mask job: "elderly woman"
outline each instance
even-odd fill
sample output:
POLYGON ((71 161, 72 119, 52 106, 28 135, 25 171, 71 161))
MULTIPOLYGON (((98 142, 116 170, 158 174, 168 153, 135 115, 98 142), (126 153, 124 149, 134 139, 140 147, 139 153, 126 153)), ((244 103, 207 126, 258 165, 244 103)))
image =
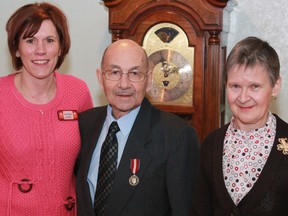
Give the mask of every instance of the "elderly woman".
POLYGON ((225 75, 227 98, 232 114, 231 122, 221 128, 214 131, 204 140, 201 151, 201 163, 194 209, 194 215, 234 216, 238 215, 245 216, 260 215, 279 216, 288 215, 288 141, 288 124, 276 115, 269 111, 269 103, 276 99, 281 86, 281 79, 279 74, 280 66, 278 56, 274 49, 266 42, 254 37, 248 37, 239 42, 232 50, 227 60, 225 75))
POLYGON ((10 18, 7 23, 6 28, 8 35, 8 44, 12 59, 12 62, 16 72, 4 77, 0 78, 0 195, 0 215, 26 216, 55 216, 76 215, 75 177, 73 173, 75 161, 80 149, 80 138, 78 124, 78 113, 92 107, 92 99, 87 86, 84 82, 73 76, 61 74, 56 71, 61 65, 70 47, 70 39, 66 19, 62 11, 48 3, 27 4, 18 9, 10 18))

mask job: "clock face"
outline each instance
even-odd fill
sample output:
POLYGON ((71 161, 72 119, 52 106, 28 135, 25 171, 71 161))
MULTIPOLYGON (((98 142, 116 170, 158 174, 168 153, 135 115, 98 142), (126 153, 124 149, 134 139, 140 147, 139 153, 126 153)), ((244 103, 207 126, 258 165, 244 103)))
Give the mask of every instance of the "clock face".
POLYGON ((193 75, 194 53, 194 47, 189 46, 187 37, 183 30, 177 25, 170 23, 160 23, 151 27, 145 35, 143 43, 143 47, 146 51, 149 59, 150 68, 152 72, 152 84, 147 90, 147 97, 152 103, 156 104, 174 106, 185 106, 192 107, 193 101, 193 75))
MULTIPOLYGON (((189 90, 192 84, 192 69, 190 65, 184 57, 178 52, 173 50, 167 49, 163 49, 155 52, 148 56, 149 62, 152 69, 152 83, 150 87, 147 91, 148 97, 152 102, 170 102, 179 99, 184 96, 189 90)), ((190 100, 190 98, 187 99, 190 100)))

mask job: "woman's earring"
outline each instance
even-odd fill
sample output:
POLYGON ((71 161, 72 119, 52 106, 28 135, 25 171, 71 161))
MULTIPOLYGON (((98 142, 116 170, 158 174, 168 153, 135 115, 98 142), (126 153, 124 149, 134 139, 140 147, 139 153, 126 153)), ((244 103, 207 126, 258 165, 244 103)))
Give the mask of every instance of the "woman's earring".
POLYGON ((275 101, 277 98, 277 96, 272 95, 271 98, 272 101, 275 101))

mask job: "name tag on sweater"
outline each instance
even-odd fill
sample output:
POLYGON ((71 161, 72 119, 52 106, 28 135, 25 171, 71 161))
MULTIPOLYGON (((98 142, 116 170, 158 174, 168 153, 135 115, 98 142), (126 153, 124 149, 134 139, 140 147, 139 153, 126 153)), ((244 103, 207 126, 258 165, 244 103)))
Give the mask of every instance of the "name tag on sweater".
POLYGON ((71 121, 78 120, 78 112, 75 110, 60 110, 56 113, 58 114, 58 119, 61 121, 71 121))

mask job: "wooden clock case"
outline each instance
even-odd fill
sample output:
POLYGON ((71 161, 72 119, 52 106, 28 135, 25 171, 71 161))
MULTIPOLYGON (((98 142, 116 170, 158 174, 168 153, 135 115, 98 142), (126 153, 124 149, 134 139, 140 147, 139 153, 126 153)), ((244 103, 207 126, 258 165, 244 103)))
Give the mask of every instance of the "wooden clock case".
POLYGON ((194 47, 193 84, 193 99, 191 107, 156 105, 161 109, 174 113, 186 119, 196 130, 201 142, 208 133, 222 125, 224 122, 224 112, 225 96, 222 78, 222 71, 225 60, 225 48, 221 47, 220 40, 220 34, 222 30, 223 10, 229 0, 105 0, 103 1, 109 12, 109 28, 112 34, 112 42, 121 39, 126 38, 131 39, 142 45, 145 35, 150 28, 156 24, 165 22, 174 24, 180 27, 186 33, 190 47, 194 47))

